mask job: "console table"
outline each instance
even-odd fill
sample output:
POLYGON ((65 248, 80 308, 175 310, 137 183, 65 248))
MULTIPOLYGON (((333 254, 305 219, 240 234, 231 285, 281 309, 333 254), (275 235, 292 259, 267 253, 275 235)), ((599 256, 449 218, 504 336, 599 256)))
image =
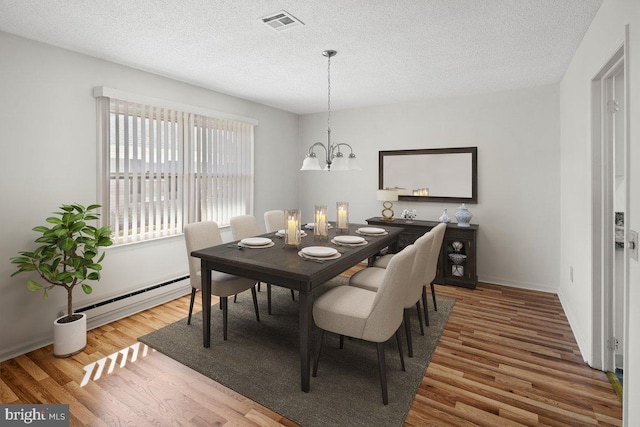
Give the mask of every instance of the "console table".
MULTIPOLYGON (((479 226, 473 223, 468 227, 459 227, 454 223, 448 223, 446 229, 438 261, 437 273, 433 283, 459 286, 474 289, 477 283, 476 257, 477 247, 477 233, 479 226)), ((399 237, 397 248, 398 252, 440 223, 436 221, 432 221, 395 219, 391 221, 384 220, 380 217, 374 217, 366 220, 369 225, 402 227, 404 230, 399 237)))

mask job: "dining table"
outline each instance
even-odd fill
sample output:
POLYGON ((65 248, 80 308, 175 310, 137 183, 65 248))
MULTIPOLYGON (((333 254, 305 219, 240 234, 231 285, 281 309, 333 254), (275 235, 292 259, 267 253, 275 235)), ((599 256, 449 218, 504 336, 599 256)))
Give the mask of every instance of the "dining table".
MULTIPOLYGON (((299 343, 301 390, 308 393, 310 389, 310 373, 312 338, 312 323, 313 293, 319 286, 361 262, 371 259, 389 246, 393 251, 403 227, 379 227, 375 234, 362 234, 364 230, 372 228, 365 224, 349 224, 347 229, 329 228, 327 237, 315 237, 312 229, 305 230, 298 247, 286 245, 280 233, 267 233, 260 236, 271 240, 273 244, 256 247, 242 245, 240 240, 194 251, 190 255, 201 260, 203 323, 203 344, 205 348, 210 348, 211 310, 211 271, 219 271, 294 290, 299 292, 299 343), (336 254, 326 259, 314 260, 304 255, 303 248, 312 247, 336 248, 336 254), (357 245, 348 245, 335 241, 336 236, 361 236, 365 241, 357 245)), ((350 239, 338 238, 342 241, 350 239)))

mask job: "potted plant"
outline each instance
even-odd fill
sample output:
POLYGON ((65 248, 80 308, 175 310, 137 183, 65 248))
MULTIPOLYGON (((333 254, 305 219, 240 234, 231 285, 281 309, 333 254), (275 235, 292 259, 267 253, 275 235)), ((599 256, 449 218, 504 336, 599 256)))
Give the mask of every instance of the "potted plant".
POLYGON ((99 228, 89 225, 88 221, 97 220, 99 215, 95 210, 101 206, 96 204, 85 207, 79 204, 65 205, 60 206, 61 212, 56 212, 45 220, 53 227, 43 225, 34 227, 32 230, 42 234, 34 242, 42 244, 33 251, 21 251, 19 256, 11 259, 11 263, 16 264, 18 269, 11 276, 26 272, 36 272, 40 277, 40 281, 28 279, 27 288, 32 292, 43 291, 43 298, 47 300, 49 291, 57 287, 65 288, 67 295, 67 314, 54 321, 54 356, 59 357, 67 357, 82 351, 86 346, 86 314, 73 314, 73 290, 79 286, 87 294, 92 293, 92 288, 87 282, 100 280, 101 263, 105 256, 104 251, 100 256, 98 248, 112 245, 111 232, 108 226, 99 228))

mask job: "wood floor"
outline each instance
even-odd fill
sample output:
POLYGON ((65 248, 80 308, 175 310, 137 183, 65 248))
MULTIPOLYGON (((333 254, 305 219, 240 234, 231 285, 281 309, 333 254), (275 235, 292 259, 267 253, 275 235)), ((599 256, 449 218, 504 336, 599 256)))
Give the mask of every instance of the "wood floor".
MULTIPOLYGON (((441 339, 406 419, 405 426, 621 426, 621 405, 605 374, 589 368, 583 361, 558 299, 555 295, 480 283, 476 291, 436 285, 436 294, 454 297, 457 301, 441 339)), ((0 395, 2 403, 70 403, 71 425, 106 426, 175 426, 224 426, 291 426, 295 424, 157 352, 139 353, 136 362, 127 362, 124 367, 116 366, 111 374, 107 373, 108 363, 99 379, 80 386, 85 374, 84 367, 136 343, 138 337, 185 317, 188 311, 188 296, 90 331, 86 351, 71 358, 55 359, 49 346, 0 363, 0 395)))

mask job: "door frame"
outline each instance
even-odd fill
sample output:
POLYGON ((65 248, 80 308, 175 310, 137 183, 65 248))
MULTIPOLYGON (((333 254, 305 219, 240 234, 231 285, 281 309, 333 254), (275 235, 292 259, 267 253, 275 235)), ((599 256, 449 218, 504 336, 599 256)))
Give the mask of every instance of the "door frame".
MULTIPOLYGON (((625 154, 624 165, 625 187, 625 213, 624 230, 625 240, 629 233, 629 220, 630 188, 628 180, 630 176, 630 143, 629 38, 629 26, 626 24, 623 44, 615 52, 591 82, 591 141, 591 181, 592 283, 592 337, 590 367, 601 370, 615 369, 615 351, 607 349, 609 338, 613 336, 613 286, 605 286, 608 280, 613 280, 614 266, 614 212, 605 210, 606 206, 613 206, 614 189, 612 184, 614 168, 613 146, 605 143, 606 131, 603 124, 606 113, 606 103, 604 96, 605 81, 622 64, 624 72, 624 130, 623 149, 625 154)), ((625 243, 624 252, 623 282, 624 314, 624 346, 623 355, 625 363, 628 363, 629 311, 629 269, 630 251, 625 243)), ((628 393, 623 393, 623 425, 627 425, 626 421, 629 407, 628 393)))

